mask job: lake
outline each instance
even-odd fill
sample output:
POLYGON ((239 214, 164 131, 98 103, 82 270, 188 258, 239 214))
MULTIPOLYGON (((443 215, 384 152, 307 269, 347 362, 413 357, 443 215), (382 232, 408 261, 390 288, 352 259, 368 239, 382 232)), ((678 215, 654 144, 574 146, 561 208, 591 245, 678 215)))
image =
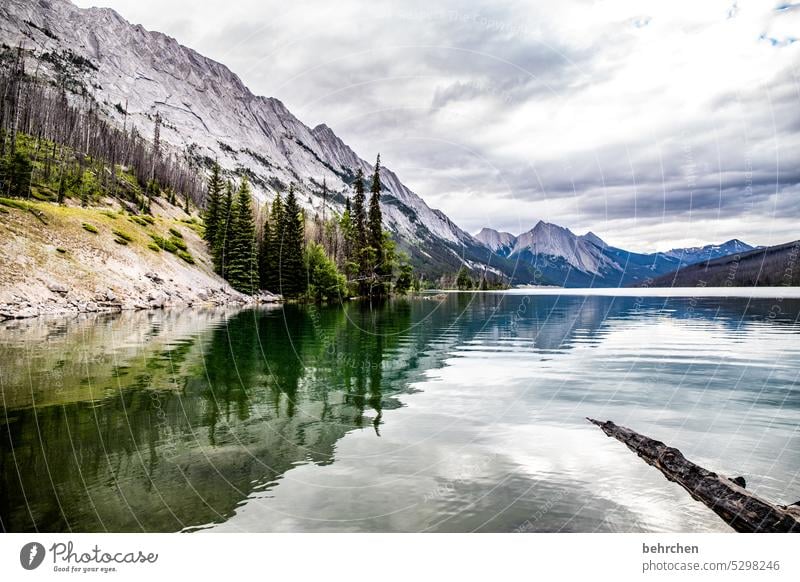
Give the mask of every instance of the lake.
POLYGON ((519 290, 513 293, 461 293, 332 307, 290 305, 246 310, 214 309, 171 310, 6 322, 0 326, 0 529, 9 531, 86 532, 222 531, 677 532, 731 531, 716 515, 583 418, 609 419, 680 448, 688 458, 723 475, 746 477, 749 489, 774 502, 791 503, 800 499, 800 301, 791 298, 635 297, 529 295, 519 290))

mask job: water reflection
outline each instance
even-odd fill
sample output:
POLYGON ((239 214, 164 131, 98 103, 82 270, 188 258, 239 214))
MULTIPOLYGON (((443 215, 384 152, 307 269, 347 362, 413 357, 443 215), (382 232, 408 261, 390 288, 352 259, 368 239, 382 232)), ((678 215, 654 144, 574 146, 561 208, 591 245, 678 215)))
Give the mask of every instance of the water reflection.
POLYGON ((800 457, 798 375, 800 368, 797 301, 583 297, 530 297, 495 294, 456 294, 443 299, 396 300, 377 307, 355 303, 342 308, 289 305, 270 310, 157 312, 11 323, 0 329, 3 404, 0 464, 0 526, 8 531, 173 531, 209 527, 240 530, 419 531, 698 531, 726 529, 715 517, 581 422, 584 415, 613 418, 681 446, 691 456, 721 471, 743 474, 766 496, 789 503, 800 457))

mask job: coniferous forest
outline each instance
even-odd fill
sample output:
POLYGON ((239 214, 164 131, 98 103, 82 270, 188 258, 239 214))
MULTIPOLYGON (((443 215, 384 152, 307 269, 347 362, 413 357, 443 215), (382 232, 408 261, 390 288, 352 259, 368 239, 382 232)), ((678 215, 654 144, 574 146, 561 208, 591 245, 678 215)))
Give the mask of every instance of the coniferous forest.
POLYGON ((217 272, 239 290, 251 294, 263 289, 290 298, 305 298, 320 301, 332 301, 354 296, 381 298, 393 293, 406 293, 419 284, 406 257, 396 252, 394 240, 382 229, 380 162, 378 155, 371 181, 369 204, 367 208, 363 171, 359 170, 356 176, 352 201, 347 197, 344 212, 340 214, 326 207, 311 219, 298 203, 295 189, 292 184, 286 193, 277 192, 255 222, 249 183, 243 176, 238 184, 223 179, 220 167, 215 164, 209 178, 204 212, 205 238, 217 272))
POLYGON ((253 294, 265 290, 291 300, 336 301, 351 297, 383 298, 392 293, 405 293, 419 285, 406 256, 396 252, 394 240, 382 229, 380 159, 378 155, 367 194, 363 170, 357 170, 352 196, 347 196, 343 212, 336 212, 323 182, 323 210, 311 216, 299 204, 295 185, 274 193, 270 202, 262 208, 255 204, 248 178, 225 172, 215 162, 207 177, 189 156, 177 154, 160 141, 161 118, 157 113, 153 119, 153 141, 147 141, 125 115, 122 129, 104 119, 97 103, 85 92, 77 94, 74 87, 43 82, 25 70, 24 50, 5 48, 2 53, 3 66, 0 70, 0 196, 91 206, 107 198, 118 202, 122 210, 139 220, 150 214, 152 201, 158 197, 189 212, 192 206, 202 209, 204 236, 216 272, 242 293, 253 294))

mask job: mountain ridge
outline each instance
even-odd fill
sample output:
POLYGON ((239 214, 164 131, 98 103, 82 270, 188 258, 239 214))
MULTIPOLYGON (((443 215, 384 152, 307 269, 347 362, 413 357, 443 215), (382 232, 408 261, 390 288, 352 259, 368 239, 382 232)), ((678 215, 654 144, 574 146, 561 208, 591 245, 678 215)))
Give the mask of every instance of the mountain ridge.
MULTIPOLYGON (((58 83, 68 77, 81 100, 80 92, 91 97, 104 114, 118 125, 134 126, 145 138, 153 137, 156 114, 162 118, 160 140, 171 148, 173 155, 185 154, 198 167, 208 169, 216 159, 228 175, 241 174, 248 177, 259 200, 265 202, 294 182, 301 205, 312 214, 343 210, 345 196, 349 196, 356 171, 370 173, 373 165, 362 158, 324 123, 311 128, 295 117, 279 98, 254 95, 239 77, 225 65, 181 44, 169 35, 132 24, 111 8, 79 8, 67 0, 9 0, 0 7, 0 40, 9 48, 24 43, 38 73, 58 83), (329 190, 327 201, 323 203, 322 186, 324 182, 329 190)), ((489 251, 440 211, 429 207, 426 202, 404 184, 389 167, 382 168, 384 227, 390 231, 418 269, 429 276, 456 271, 463 265, 500 271, 509 278, 514 273, 513 265, 493 265, 489 251)))
MULTIPOLYGON (((20 44, 32 45, 28 57, 35 61, 36 72, 73 89, 73 99, 84 99, 119 126, 135 126, 144 137, 153 136, 156 116, 162 119, 160 137, 174 155, 183 155, 199 168, 207 169, 217 160, 230 177, 236 174, 247 176, 262 204, 294 182, 301 205, 314 216, 342 210, 358 169, 368 175, 373 169, 324 122, 311 128, 298 119, 279 98, 255 95, 232 69, 182 44, 172 36, 132 24, 111 8, 79 8, 67 0, 7 0, 0 8, 0 39, 7 49, 20 44), (323 196, 323 183, 329 192, 323 196)), ((612 247, 591 231, 581 236, 564 227, 539 220, 533 228, 517 236, 486 229, 472 237, 440 210, 432 208, 385 166, 381 175, 384 188, 381 204, 386 227, 423 276, 433 278, 457 271, 462 266, 516 283, 553 284, 568 286, 615 286, 631 284, 688 265, 701 254, 706 260, 725 251, 727 243, 740 243, 739 250, 750 246, 735 239, 719 245, 644 254, 612 247)))
POLYGON ((488 248, 502 257, 533 265, 550 279, 560 281, 563 286, 622 286, 641 283, 691 265, 712 259, 749 251, 755 248, 737 239, 732 239, 724 243, 699 247, 677 248, 666 252, 646 253, 636 253, 608 245, 604 240, 591 231, 583 235, 576 235, 570 229, 540 220, 531 229, 517 236, 485 227, 474 236, 488 248))

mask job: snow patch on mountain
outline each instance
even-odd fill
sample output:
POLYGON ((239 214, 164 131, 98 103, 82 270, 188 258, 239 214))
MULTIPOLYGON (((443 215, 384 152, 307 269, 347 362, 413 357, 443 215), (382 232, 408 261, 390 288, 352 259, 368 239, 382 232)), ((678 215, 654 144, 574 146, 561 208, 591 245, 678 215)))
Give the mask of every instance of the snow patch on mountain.
POLYGON ((746 253, 756 248, 738 239, 732 239, 721 244, 716 245, 712 244, 699 247, 678 248, 669 250, 663 254, 680 260, 685 265, 708 261, 717 258, 739 253, 746 253))

